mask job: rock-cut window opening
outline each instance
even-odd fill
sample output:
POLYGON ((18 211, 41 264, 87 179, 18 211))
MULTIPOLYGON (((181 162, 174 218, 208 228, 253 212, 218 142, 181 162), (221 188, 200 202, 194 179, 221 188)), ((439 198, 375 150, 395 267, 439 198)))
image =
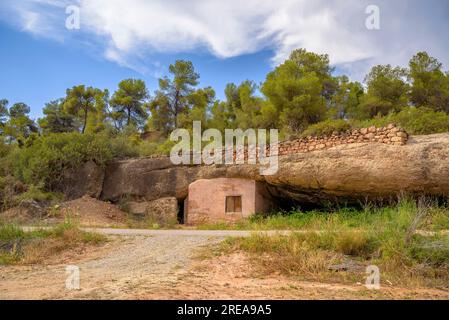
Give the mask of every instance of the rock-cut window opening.
POLYGON ((241 213, 242 211, 242 196, 227 196, 226 199, 226 205, 225 212, 228 213, 241 213))

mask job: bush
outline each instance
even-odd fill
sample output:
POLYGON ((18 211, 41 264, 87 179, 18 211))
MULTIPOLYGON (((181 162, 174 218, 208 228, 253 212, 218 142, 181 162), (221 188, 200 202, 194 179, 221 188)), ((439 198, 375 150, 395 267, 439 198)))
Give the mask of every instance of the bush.
POLYGON ((0 225, 0 241, 10 241, 19 239, 25 237, 25 232, 20 228, 14 225, 8 224, 3 224, 5 225, 0 225))
POLYGON ((397 113, 393 113, 383 117, 376 117, 370 120, 360 121, 355 120, 351 121, 351 125, 357 128, 361 128, 373 126, 373 125, 379 127, 386 126, 390 123, 394 123, 405 129, 409 134, 418 135, 424 135, 429 134, 449 132, 449 115, 443 112, 439 112, 426 108, 421 108, 409 107, 397 113))
POLYGON ((425 108, 409 108, 404 110, 393 116, 394 121, 404 128, 408 133, 417 135, 424 134, 441 133, 449 131, 449 115, 443 112, 439 112, 435 111, 425 108))
POLYGON ((386 116, 377 116, 371 119, 365 120, 360 120, 350 119, 349 121, 341 120, 328 120, 309 126, 302 134, 303 137, 312 136, 327 136, 335 132, 341 133, 354 128, 367 128, 372 126, 381 127, 385 127, 389 124, 393 123, 405 129, 409 134, 416 135, 422 135, 449 132, 449 114, 442 112, 438 112, 424 107, 418 108, 412 107, 408 107, 397 113, 392 113, 386 116))
POLYGON ((310 126, 302 133, 302 137, 313 136, 326 136, 330 135, 334 132, 341 133, 351 129, 351 125, 346 121, 341 119, 333 120, 330 119, 310 126))
POLYGON ((9 153, 12 147, 4 143, 3 139, 1 137, 0 140, 0 158, 2 158, 6 157, 9 153))
MULTIPOLYGON (((26 198, 38 200, 49 197, 53 199, 52 195, 41 193, 45 191, 58 191, 66 171, 76 169, 88 161, 92 161, 101 166, 105 166, 110 160, 117 158, 123 158, 136 157, 143 154, 166 153, 166 144, 152 146, 145 149, 144 144, 135 133, 124 132, 118 134, 106 131, 95 134, 91 133, 81 134, 77 132, 51 134, 37 137, 21 148, 0 144, 0 154, 6 157, 0 159, 2 166, 0 170, 0 176, 12 175, 17 179, 30 186, 39 186, 39 188, 32 187, 29 193, 22 196, 26 198)), ((0 202, 3 202, 2 197, 5 193, 2 186, 6 185, 6 181, 0 181, 0 202)))
POLYGON ((158 155, 159 153, 160 143, 155 142, 143 141, 139 144, 138 149, 139 147, 139 155, 144 157, 149 156, 158 155))
POLYGON ((17 180, 13 178, 15 177, 10 176, 2 177, 0 175, 0 212, 14 206, 15 202, 14 201, 14 197, 17 193, 17 180))
POLYGON ((138 146, 138 151, 140 156, 144 157, 151 156, 165 156, 169 155, 172 148, 175 144, 175 142, 173 142, 168 139, 164 141, 162 141, 154 142, 145 140, 140 142, 138 146))
POLYGON ((110 139, 111 150, 114 158, 124 158, 137 157, 140 155, 138 142, 132 140, 125 135, 121 134, 110 139))
POLYGON ((18 205, 21 201, 28 200, 34 200, 38 202, 52 202, 61 200, 63 197, 63 195, 57 193, 49 192, 42 191, 41 187, 31 185, 26 192, 22 193, 14 198, 15 201, 18 205))
POLYGON ((0 139, 0 177, 8 175, 11 165, 9 156, 13 150, 14 150, 15 146, 11 146, 4 143, 4 142, 1 136, 0 139))
POLYGON ((77 168, 82 164, 89 161, 93 161, 98 165, 103 166, 114 157, 115 153, 110 140, 106 135, 83 134, 77 133, 60 133, 41 137, 34 142, 29 148, 18 149, 12 154, 13 160, 13 173, 15 177, 28 184, 33 185, 42 185, 48 190, 54 190, 61 180, 66 170, 77 168))
POLYGON ((419 263, 430 265, 437 267, 449 267, 449 238, 442 236, 426 237, 418 235, 415 235, 411 244, 408 250, 408 255, 413 259, 419 263))

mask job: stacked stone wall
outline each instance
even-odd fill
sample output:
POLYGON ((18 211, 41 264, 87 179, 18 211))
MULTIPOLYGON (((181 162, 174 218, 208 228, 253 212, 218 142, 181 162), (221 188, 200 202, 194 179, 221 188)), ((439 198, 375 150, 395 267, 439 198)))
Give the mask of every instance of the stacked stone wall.
MULTIPOLYGON (((378 143, 401 146, 407 144, 409 136, 407 132, 402 128, 398 127, 393 124, 391 124, 386 127, 376 127, 374 126, 367 128, 349 130, 345 132, 334 132, 333 134, 325 136, 311 136, 302 138, 279 142, 278 147, 278 155, 282 156, 310 152, 327 149, 337 146, 358 143, 378 143)), ((248 148, 245 148, 243 154, 241 150, 238 154, 234 149, 234 160, 239 159, 248 160, 248 148)), ((267 146, 266 155, 275 155, 275 153, 270 153, 269 147, 267 146)), ((157 158, 164 157, 166 156, 151 156, 151 158, 157 158)), ((223 159, 226 151, 222 149, 223 159)), ((257 154, 254 149, 252 154, 257 154)))
POLYGON ((372 127, 360 129, 356 129, 341 133, 333 133, 332 135, 320 137, 310 137, 287 141, 279 142, 279 155, 285 155, 297 153, 311 152, 317 150, 322 150, 340 145, 358 143, 368 143, 366 142, 380 143, 392 145, 405 145, 408 140, 408 134, 401 128, 391 124, 386 127, 372 127))

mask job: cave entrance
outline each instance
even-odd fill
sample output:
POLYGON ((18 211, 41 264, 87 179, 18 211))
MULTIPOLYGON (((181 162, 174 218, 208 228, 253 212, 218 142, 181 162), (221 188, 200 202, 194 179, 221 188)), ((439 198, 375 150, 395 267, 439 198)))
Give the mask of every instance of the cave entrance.
POLYGON ((182 198, 184 199, 178 199, 178 209, 177 220, 178 224, 185 224, 186 220, 186 216, 187 210, 186 211, 187 202, 187 198, 182 198))
POLYGON ((275 212, 280 212, 287 213, 297 211, 305 212, 316 211, 331 211, 340 208, 341 206, 345 207, 349 205, 345 199, 333 199, 333 201, 324 198, 318 193, 308 193, 298 190, 290 189, 287 187, 275 187, 270 185, 266 185, 269 191, 275 205, 275 212))

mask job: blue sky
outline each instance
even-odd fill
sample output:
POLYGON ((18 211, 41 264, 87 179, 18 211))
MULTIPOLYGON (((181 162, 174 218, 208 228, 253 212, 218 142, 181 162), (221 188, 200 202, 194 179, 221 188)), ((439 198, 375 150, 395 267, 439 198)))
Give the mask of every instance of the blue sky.
POLYGON ((263 51, 247 55, 225 59, 219 58, 203 53, 155 55, 160 66, 156 71, 162 74, 155 74, 137 71, 95 55, 88 53, 79 46, 72 46, 49 39, 42 38, 16 30, 0 22, 0 37, 2 42, 7 43, 6 50, 0 50, 1 71, 4 76, 0 77, 0 97, 8 99, 10 103, 24 102, 31 106, 32 116, 36 118, 42 115, 41 110, 45 103, 64 96, 66 89, 78 84, 83 84, 113 91, 121 80, 129 78, 137 78, 145 80, 150 92, 157 89, 159 76, 166 73, 166 67, 177 59, 186 59, 192 61, 197 71, 200 75, 200 86, 212 86, 216 91, 217 97, 222 98, 225 85, 232 81, 238 83, 247 79, 262 81, 271 69, 270 58, 273 53, 268 51, 263 51))
POLYGON ((348 74, 352 79, 361 81, 368 70, 376 64, 406 65, 411 56, 418 51, 425 50, 439 59, 449 70, 449 1, 445 0, 335 0, 331 1, 281 0, 216 1, 212 0, 170 0, 1 0, 0 5, 0 71, 0 98, 5 98, 12 102, 24 102, 32 106, 32 117, 39 117, 45 102, 64 96, 66 89, 80 83, 114 91, 120 80, 127 78, 145 79, 151 93, 157 88, 157 78, 165 74, 169 64, 178 59, 190 59, 201 76, 201 86, 213 86, 219 98, 223 97, 224 86, 229 82, 240 82, 247 79, 262 81, 267 73, 286 58, 291 50, 301 47, 319 53, 328 53, 338 73, 348 74), (379 8, 380 30, 368 30, 365 25, 367 6, 373 4, 379 8), (80 9, 80 30, 69 30, 64 26, 67 18, 66 8, 73 5, 80 9))

